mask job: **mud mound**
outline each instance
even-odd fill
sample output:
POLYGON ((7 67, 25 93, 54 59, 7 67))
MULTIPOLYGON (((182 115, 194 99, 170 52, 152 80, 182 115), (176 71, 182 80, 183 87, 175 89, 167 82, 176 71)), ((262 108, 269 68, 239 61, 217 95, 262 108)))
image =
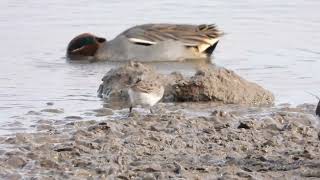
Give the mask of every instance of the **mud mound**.
POLYGON ((272 104, 274 100, 274 96, 271 93, 255 83, 249 82, 239 76, 232 71, 228 70, 224 68, 204 68, 198 71, 194 76, 190 78, 186 78, 178 82, 174 86, 174 96, 177 101, 220 101, 224 103, 241 104, 259 105, 264 104, 272 104))

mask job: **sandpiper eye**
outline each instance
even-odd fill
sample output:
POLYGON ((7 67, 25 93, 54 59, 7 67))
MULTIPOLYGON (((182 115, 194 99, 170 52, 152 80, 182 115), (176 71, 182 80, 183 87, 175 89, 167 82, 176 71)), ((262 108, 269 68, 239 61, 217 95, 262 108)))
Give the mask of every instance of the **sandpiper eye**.
POLYGON ((141 81, 142 81, 141 77, 139 77, 136 82, 137 83, 141 81))

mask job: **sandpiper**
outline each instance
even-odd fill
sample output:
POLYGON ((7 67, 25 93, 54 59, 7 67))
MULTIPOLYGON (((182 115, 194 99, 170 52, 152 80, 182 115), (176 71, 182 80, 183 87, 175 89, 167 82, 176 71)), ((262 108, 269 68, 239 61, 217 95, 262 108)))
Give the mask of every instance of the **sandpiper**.
POLYGON ((139 79, 128 89, 128 92, 130 100, 130 106, 129 110, 130 114, 132 112, 132 108, 135 106, 149 107, 150 108, 150 112, 153 113, 152 108, 156 103, 162 99, 164 92, 164 88, 161 84, 154 81, 152 81, 142 80, 141 78, 137 78, 139 79))

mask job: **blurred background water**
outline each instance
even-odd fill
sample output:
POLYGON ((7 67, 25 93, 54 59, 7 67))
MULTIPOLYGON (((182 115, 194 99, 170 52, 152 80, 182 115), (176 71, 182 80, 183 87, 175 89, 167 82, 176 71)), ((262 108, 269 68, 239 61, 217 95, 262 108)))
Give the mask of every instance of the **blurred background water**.
POLYGON ((215 1, 209 0, 183 0, 174 2, 167 0, 100 1, 68 0, 43 1, 19 0, 0 0, 0 41, 0 125, 14 121, 22 121, 26 119, 17 120, 17 115, 24 114, 31 110, 45 108, 47 102, 53 102, 55 106, 64 108, 67 114, 77 114, 89 109, 102 107, 102 101, 96 97, 96 92, 102 76, 113 66, 105 62, 88 64, 84 63, 68 63, 65 58, 65 50, 68 42, 76 35, 83 32, 90 32, 111 39, 124 30, 134 25, 146 23, 189 23, 193 24, 210 23, 216 23, 226 34, 220 42, 214 54, 214 62, 218 65, 231 69, 248 80, 255 82, 272 91, 276 97, 276 103, 289 103, 294 105, 304 103, 316 103, 316 99, 306 92, 310 92, 320 95, 320 78, 317 74, 320 68, 320 1, 314 0, 262 0, 258 1, 246 0, 215 1))

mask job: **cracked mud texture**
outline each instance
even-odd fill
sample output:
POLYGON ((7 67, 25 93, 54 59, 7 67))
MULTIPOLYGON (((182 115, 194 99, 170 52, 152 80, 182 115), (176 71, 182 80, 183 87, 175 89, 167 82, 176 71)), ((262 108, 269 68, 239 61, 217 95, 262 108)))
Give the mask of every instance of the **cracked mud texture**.
MULTIPOLYGON (((316 107, 312 105, 302 105, 294 108, 286 107, 245 107, 233 105, 224 105, 213 103, 181 103, 175 104, 161 103, 156 106, 157 111, 153 114, 135 111, 128 117, 127 111, 123 112, 117 117, 109 116, 103 121, 78 121, 70 122, 57 126, 53 125, 34 133, 19 133, 14 135, 0 137, 1 146, 0 153, 0 179, 8 179, 34 178, 39 179, 180 179, 304 179, 320 179, 320 152, 319 121, 313 112, 316 107)), ((37 123, 39 127, 44 125, 48 122, 44 120, 37 123)))

